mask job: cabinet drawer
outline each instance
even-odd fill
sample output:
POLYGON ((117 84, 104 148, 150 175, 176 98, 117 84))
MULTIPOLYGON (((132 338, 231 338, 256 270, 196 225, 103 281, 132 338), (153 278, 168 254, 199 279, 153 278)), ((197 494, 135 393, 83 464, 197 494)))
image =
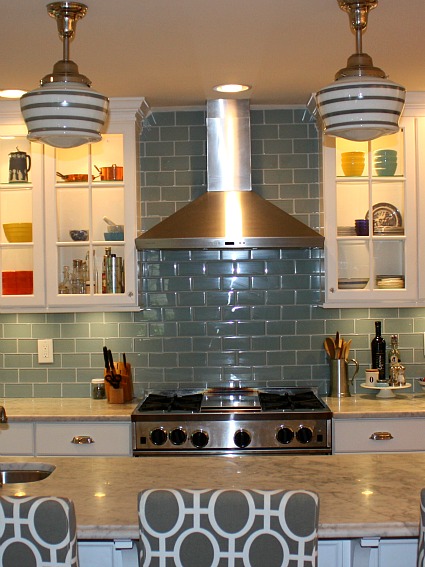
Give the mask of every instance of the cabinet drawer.
POLYGON ((0 424, 0 455, 34 455, 34 446, 33 423, 7 423, 5 424, 0 424))
POLYGON ((36 455, 86 456, 95 455, 127 456, 131 455, 131 423, 116 423, 106 422, 100 423, 80 422, 72 423, 37 423, 35 436, 36 442, 36 455), (78 443, 78 437, 82 442, 78 443))
POLYGON ((334 420, 334 427, 333 444, 335 453, 376 452, 386 452, 421 451, 425 450, 425 436, 422 434, 425 427, 425 419, 421 418, 408 418, 404 419, 370 419, 348 420, 334 420), (376 433, 390 434, 393 438, 386 438, 386 435, 377 435, 378 439, 371 439, 371 436, 376 433))

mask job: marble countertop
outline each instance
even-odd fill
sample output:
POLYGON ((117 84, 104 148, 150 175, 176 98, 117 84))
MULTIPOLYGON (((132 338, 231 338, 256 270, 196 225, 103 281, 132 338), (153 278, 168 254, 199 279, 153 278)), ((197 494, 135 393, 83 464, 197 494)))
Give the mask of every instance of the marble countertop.
POLYGON ((33 496, 44 495, 67 496, 75 502, 79 539, 91 539, 138 538, 137 497, 139 490, 146 487, 218 488, 225 487, 276 489, 288 489, 303 488, 317 491, 320 497, 319 538, 330 539, 369 536, 394 537, 417 537, 419 522, 419 494, 425 482, 422 472, 425 468, 425 453, 305 456, 241 456, 106 458, 99 457, 33 458, 2 458, 0 465, 4 467, 23 462, 51 464, 57 467, 48 478, 35 483, 3 485, 1 492, 6 495, 21 493, 33 496))
MULTIPOLYGON (((105 400, 93 400, 89 398, 6 398, 1 402, 5 408, 10 422, 21 421, 130 421, 132 412, 139 402, 136 398, 131 402, 123 404, 110 404, 105 400)), ((327 397, 323 400, 332 410, 334 419, 365 418, 425 417, 425 393, 406 394, 401 391, 394 398, 386 399, 377 399, 375 393, 361 393, 345 398, 327 397)))
POLYGON ((375 393, 369 394, 358 394, 348 397, 342 398, 330 397, 324 398, 325 403, 329 406, 333 413, 333 419, 339 419, 362 418, 385 418, 408 417, 425 417, 425 393, 409 394, 405 394, 401 390, 399 394, 397 391, 394 398, 382 399, 377 398, 375 393))
POLYGON ((26 421, 111 421, 130 421, 132 412, 137 404, 137 399, 123 404, 110 404, 105 400, 94 400, 90 398, 6 398, 0 403, 5 407, 9 422, 26 421))

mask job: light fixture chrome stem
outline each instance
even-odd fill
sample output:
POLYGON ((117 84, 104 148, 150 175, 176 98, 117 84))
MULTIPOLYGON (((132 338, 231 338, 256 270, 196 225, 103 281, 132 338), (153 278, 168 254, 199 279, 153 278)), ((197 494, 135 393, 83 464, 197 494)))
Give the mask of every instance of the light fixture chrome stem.
POLYGON ((88 9, 86 5, 76 2, 55 2, 47 5, 48 14, 57 21, 58 32, 63 44, 63 59, 59 61, 54 65, 53 72, 44 77, 40 80, 41 85, 59 81, 64 82, 77 82, 91 86, 91 81, 87 77, 79 73, 78 66, 69 58, 70 46, 70 42, 75 36, 77 22, 85 16, 88 9))

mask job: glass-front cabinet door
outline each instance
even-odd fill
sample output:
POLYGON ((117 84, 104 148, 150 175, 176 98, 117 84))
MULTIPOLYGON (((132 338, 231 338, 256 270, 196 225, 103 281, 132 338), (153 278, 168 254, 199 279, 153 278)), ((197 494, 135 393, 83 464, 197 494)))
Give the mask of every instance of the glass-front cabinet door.
POLYGON ((106 132, 99 143, 68 149, 55 148, 29 142, 17 102, 0 106, 0 311, 113 311, 138 310, 135 239, 140 215, 138 146, 142 120, 149 109, 144 99, 110 99, 110 111, 106 132), (16 122, 8 123, 11 108, 16 122))
POLYGON ((401 130, 397 133, 368 142, 353 142, 339 138, 324 137, 324 193, 325 225, 325 306, 338 306, 413 305, 417 297, 417 261, 415 154, 415 130, 414 119, 407 118, 403 121, 401 130))
MULTIPOLYGON (((84 309, 84 306, 99 306, 106 310, 119 306, 123 309, 137 306, 136 271, 136 252, 134 242, 136 235, 136 166, 130 154, 125 152, 125 134, 121 131, 113 132, 110 127, 99 143, 72 149, 46 148, 46 189, 47 215, 50 221, 46 229, 46 257, 51 275, 47 283, 47 301, 50 306, 84 309)), ((133 149, 136 143, 133 130, 133 149)))
POLYGON ((26 130, 20 125, 0 126, 0 271, 1 275, 0 286, 0 304, 4 307, 13 307, 18 304, 24 306, 42 306, 44 302, 44 285, 43 281, 44 265, 44 256, 39 252, 43 247, 43 219, 42 200, 38 197, 42 192, 42 172, 43 150, 42 146, 30 143, 26 137, 26 130))

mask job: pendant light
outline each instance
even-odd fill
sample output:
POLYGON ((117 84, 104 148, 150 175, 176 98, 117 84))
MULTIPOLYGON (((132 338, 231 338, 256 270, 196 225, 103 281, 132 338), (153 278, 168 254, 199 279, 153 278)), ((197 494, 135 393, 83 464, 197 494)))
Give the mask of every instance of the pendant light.
POLYGON ((106 97, 90 89, 91 81, 79 72, 76 63, 69 59, 69 43, 74 38, 77 21, 85 16, 87 11, 87 6, 77 2, 55 2, 47 5, 48 14, 56 19, 59 33, 63 43, 63 59, 57 62, 54 66, 52 74, 45 76, 40 82, 40 87, 23 95, 21 99, 21 111, 28 129, 28 139, 56 147, 65 148, 77 147, 84 144, 97 142, 101 140, 101 132, 107 116, 109 101, 106 97))
POLYGON ((387 79, 386 73, 373 65, 372 58, 362 51, 362 33, 366 29, 369 11, 378 5, 378 0, 338 0, 339 7, 348 13, 351 25, 356 35, 356 52, 348 58, 346 67, 337 72, 334 83, 318 91, 315 96, 318 114, 324 131, 327 134, 355 141, 361 141, 372 140, 381 136, 394 133, 399 130, 398 122, 404 106, 405 96, 405 88, 387 79))

